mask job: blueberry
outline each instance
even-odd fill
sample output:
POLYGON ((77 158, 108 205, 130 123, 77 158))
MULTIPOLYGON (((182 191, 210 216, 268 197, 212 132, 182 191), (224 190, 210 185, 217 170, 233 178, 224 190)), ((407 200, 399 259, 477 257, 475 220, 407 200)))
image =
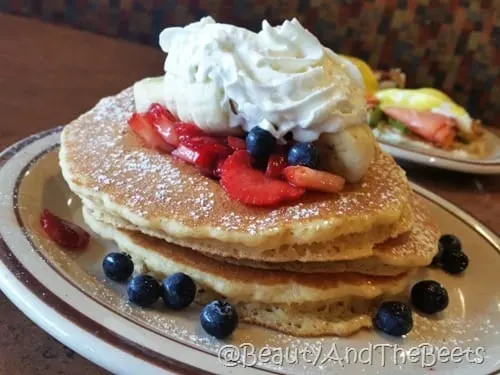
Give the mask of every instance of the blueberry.
POLYGON ((142 307, 146 307, 151 305, 156 302, 160 295, 161 291, 160 285, 156 279, 149 275, 138 275, 131 280, 128 285, 127 292, 129 300, 133 303, 142 307))
POLYGON ((462 249, 461 243, 459 239, 454 235, 450 234, 446 234, 442 236, 441 236, 439 240, 439 245, 442 249, 443 252, 454 251, 456 250, 461 251, 462 249))
POLYGON ((436 266, 442 266, 442 261, 443 255, 456 251, 461 252, 462 248, 460 240, 454 235, 450 234, 446 234, 441 236, 438 243, 438 251, 434 257, 432 261, 431 265, 436 266))
POLYGON ((419 310, 427 314, 433 314, 442 311, 448 306, 449 300, 448 294, 445 288, 437 282, 432 280, 425 280, 419 282, 412 287, 411 296, 412 304, 419 310))
POLYGON ((381 304, 378 309, 374 319, 374 325, 387 334, 394 336, 401 336, 410 332, 413 326, 413 321, 411 308, 407 304, 396 301, 386 301, 381 304))
POLYGON ((441 260, 442 262, 442 268, 447 272, 451 274, 458 274, 464 271, 468 267, 469 260, 466 254, 461 251, 456 250, 449 252, 444 252, 441 260))
POLYGON ((269 132, 259 127, 255 127, 246 135, 246 146, 248 151, 252 156, 258 163, 265 163, 270 155, 276 148, 276 138, 269 132))
POLYGON ((238 323, 238 318, 236 310, 232 305, 225 301, 215 300, 205 306, 202 310, 200 316, 201 325, 207 333, 219 339, 227 338, 235 329, 238 323))
POLYGON ((102 264, 103 270, 106 276, 110 279, 114 281, 121 282, 126 281, 132 274, 134 269, 134 265, 129 255, 123 253, 113 252, 106 255, 103 260, 102 264))
POLYGON ((289 151, 287 160, 289 165, 300 165, 305 166, 311 168, 317 168, 319 160, 318 152, 316 147, 311 143, 297 143, 291 147, 289 151))
POLYGON ((187 275, 183 273, 174 273, 163 280, 162 285, 163 286, 162 293, 162 297, 166 306, 172 309, 177 310, 183 309, 192 303, 196 294, 196 286, 193 280, 187 275))

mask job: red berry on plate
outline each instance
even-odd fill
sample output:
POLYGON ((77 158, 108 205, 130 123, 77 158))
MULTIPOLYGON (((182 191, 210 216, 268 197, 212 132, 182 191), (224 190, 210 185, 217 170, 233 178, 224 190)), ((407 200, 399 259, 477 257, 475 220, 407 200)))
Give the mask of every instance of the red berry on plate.
POLYGON ((228 136, 227 139, 228 144, 230 148, 236 151, 237 150, 245 150, 246 148, 246 144, 245 140, 237 137, 232 136, 228 136))
POLYGON ((62 247, 69 249, 83 249, 87 247, 91 236, 82 228, 51 213, 49 210, 45 209, 40 216, 40 225, 48 236, 57 244, 62 247))
POLYGON ((340 192, 343 188, 346 180, 340 176, 327 172, 313 169, 303 166, 290 166, 283 169, 283 174, 288 182, 292 185, 310 190, 314 190, 326 192, 334 192, 332 193, 340 192))
POLYGON ((129 125, 136 134, 145 142, 147 146, 160 150, 168 152, 172 150, 172 146, 165 142, 151 122, 147 115, 137 114, 139 113, 134 113, 128 121, 129 125))
POLYGON ((299 199, 306 191, 299 187, 295 187, 285 182, 265 176, 263 172, 253 169, 251 165, 251 158, 247 151, 241 150, 233 153, 222 166, 221 181, 221 185, 231 199, 239 201, 249 205, 264 206, 274 206, 287 201, 293 201, 299 199))
POLYGON ((283 154, 272 154, 269 158, 265 174, 269 177, 274 178, 280 178, 282 177, 282 173, 283 171, 287 166, 286 156, 283 154))

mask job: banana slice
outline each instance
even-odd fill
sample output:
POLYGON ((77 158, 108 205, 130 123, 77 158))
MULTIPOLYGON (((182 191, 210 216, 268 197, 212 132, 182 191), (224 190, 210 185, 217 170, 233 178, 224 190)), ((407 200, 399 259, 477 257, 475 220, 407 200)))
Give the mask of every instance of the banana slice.
POLYGON ((371 163, 375 153, 375 139, 371 130, 367 125, 358 125, 356 126, 351 126, 337 133, 324 133, 319 137, 318 144, 321 155, 320 159, 323 164, 323 168, 341 176, 350 182, 357 182, 365 175, 371 163))
POLYGON ((211 82, 203 83, 187 83, 170 74, 166 73, 164 77, 159 77, 147 78, 137 82, 134 85, 134 95, 136 111, 140 113, 146 112, 152 103, 160 103, 181 120, 194 123, 205 131, 210 133, 227 132, 228 114, 222 107, 221 103, 223 98, 215 83, 211 82))
POLYGON ((134 83, 133 89, 136 112, 141 113, 147 112, 152 103, 157 103, 165 105, 163 83, 163 77, 153 77, 151 78, 146 78, 134 83))

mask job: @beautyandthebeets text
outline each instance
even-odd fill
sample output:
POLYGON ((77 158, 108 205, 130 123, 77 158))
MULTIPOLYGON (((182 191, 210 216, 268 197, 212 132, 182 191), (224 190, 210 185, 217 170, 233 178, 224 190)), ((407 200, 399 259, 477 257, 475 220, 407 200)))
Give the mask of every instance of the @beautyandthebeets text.
POLYGON ((424 368, 432 367, 441 363, 460 363, 483 364, 486 352, 484 347, 438 347, 426 342, 414 347, 403 347, 397 344, 370 344, 362 348, 357 347, 341 346, 334 343, 326 347, 319 344, 305 344, 299 347, 273 347, 269 346, 257 347, 249 343, 243 343, 238 345, 223 345, 218 352, 218 359, 224 366, 231 367, 239 366, 252 367, 261 364, 268 364, 277 366, 290 365, 300 365, 323 366, 335 365, 344 366, 351 364, 360 364, 381 367, 392 365, 397 366, 407 364, 417 364, 424 368))

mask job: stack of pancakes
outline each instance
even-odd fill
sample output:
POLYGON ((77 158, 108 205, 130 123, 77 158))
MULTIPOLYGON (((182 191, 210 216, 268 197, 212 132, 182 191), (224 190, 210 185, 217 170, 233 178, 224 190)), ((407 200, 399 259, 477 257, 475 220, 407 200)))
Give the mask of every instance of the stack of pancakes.
POLYGON ((415 268, 429 265, 435 252, 439 232, 419 198, 412 193, 404 173, 389 156, 379 150, 366 176, 358 184, 348 184, 341 194, 307 193, 300 201, 274 208, 252 207, 230 200, 217 182, 201 175, 196 169, 163 153, 147 148, 128 126, 127 121, 134 109, 132 90, 127 89, 116 96, 103 99, 91 110, 74 121, 64 129, 61 142, 60 163, 64 177, 72 190, 82 199, 84 219, 97 234, 115 241, 121 249, 132 256, 136 265, 160 278, 171 273, 184 272, 193 278, 198 285, 198 301, 203 303, 215 298, 226 298, 236 306, 241 320, 300 336, 347 335, 372 324, 370 316, 380 299, 389 298, 405 290, 415 268))

